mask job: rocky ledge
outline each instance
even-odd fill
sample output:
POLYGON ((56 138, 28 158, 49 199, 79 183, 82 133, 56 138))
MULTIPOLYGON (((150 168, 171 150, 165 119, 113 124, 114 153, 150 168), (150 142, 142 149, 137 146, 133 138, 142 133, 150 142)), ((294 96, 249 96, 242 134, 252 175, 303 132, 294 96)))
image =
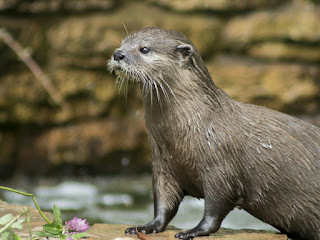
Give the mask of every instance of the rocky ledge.
MULTIPOLYGON (((287 240, 286 236, 282 234, 273 233, 264 231, 248 230, 240 230, 220 229, 218 232, 208 237, 197 238, 202 240, 221 239, 227 240, 231 239, 236 240, 287 240)), ((89 236, 86 240, 129 240, 138 239, 136 235, 125 235, 124 231, 128 226, 124 225, 106 224, 95 224, 89 228, 89 236)), ((12 205, 7 203, 0 200, 0 217, 9 213, 13 214, 14 216, 19 214, 24 210, 26 206, 16 205, 12 205)), ((30 207, 26 207, 30 210, 31 228, 33 232, 42 230, 42 225, 46 223, 42 218, 36 209, 30 207)), ((148 235, 149 239, 155 240, 174 239, 174 236, 179 230, 169 226, 168 230, 162 233, 148 235)), ((28 230, 26 226, 21 230, 16 231, 22 239, 28 239, 29 234, 28 230)), ((53 220, 53 214, 47 212, 46 215, 50 220, 53 220)), ((43 240, 46 238, 40 238, 43 240)), ((55 240, 52 237, 51 240, 55 240)))

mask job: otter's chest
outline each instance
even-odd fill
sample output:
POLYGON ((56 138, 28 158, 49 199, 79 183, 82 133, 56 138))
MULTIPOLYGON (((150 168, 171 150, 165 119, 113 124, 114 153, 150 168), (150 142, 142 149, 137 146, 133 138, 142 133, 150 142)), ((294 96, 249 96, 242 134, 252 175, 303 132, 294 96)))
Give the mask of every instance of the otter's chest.
POLYGON ((153 125, 151 129, 149 129, 149 133, 152 137, 151 148, 160 154, 153 154, 153 165, 163 169, 167 169, 175 179, 179 183, 185 194, 200 198, 203 197, 203 183, 200 172, 202 155, 205 154, 198 138, 200 135, 195 134, 191 126, 177 126, 173 127, 165 124, 163 125, 153 125))

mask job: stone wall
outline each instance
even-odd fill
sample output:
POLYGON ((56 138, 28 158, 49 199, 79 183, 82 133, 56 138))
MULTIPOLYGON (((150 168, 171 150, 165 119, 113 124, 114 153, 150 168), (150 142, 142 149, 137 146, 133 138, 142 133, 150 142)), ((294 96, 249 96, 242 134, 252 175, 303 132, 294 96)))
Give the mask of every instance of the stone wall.
POLYGON ((150 168, 147 139, 143 118, 143 111, 139 93, 136 87, 130 87, 128 98, 119 96, 114 77, 107 72, 106 63, 114 49, 120 45, 121 40, 126 34, 123 24, 131 32, 147 26, 158 26, 183 32, 194 42, 205 60, 215 82, 235 99, 265 106, 299 116, 306 115, 310 117, 319 116, 320 104, 320 0, 314 0, 155 0, 134 1, 117 0, 0 0, 0 27, 5 29, 30 52, 32 56, 46 73, 64 99, 71 107, 63 110, 55 104, 26 66, 7 45, 0 41, 0 173, 2 177, 20 172, 32 174, 65 173, 99 172, 143 171, 150 168))

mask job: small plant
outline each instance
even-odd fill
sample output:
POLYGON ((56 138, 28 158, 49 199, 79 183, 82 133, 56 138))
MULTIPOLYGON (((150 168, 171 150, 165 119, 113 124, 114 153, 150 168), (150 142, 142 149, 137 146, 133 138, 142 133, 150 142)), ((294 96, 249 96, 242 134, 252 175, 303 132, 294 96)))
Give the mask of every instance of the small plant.
POLYGON ((89 227, 88 222, 87 224, 86 219, 82 220, 82 219, 75 218, 69 221, 67 221, 65 226, 62 225, 62 222, 61 213, 59 209, 55 204, 53 208, 54 216, 54 222, 43 225, 43 227, 44 231, 36 232, 35 234, 39 237, 52 237, 69 240, 77 240, 88 235, 85 231, 87 231, 89 227))
POLYGON ((0 189, 6 190, 17 193, 23 195, 32 197, 37 209, 42 217, 47 223, 43 225, 43 230, 35 233, 36 237, 32 237, 30 225, 29 211, 30 210, 26 209, 20 214, 15 217, 11 214, 8 214, 0 218, 0 225, 4 225, 0 230, 1 240, 19 240, 21 239, 18 235, 14 233, 13 229, 22 229, 25 219, 20 219, 22 215, 26 215, 30 236, 30 240, 35 239, 39 239, 39 237, 48 237, 58 238, 62 240, 77 240, 88 235, 87 230, 89 229, 89 225, 85 219, 75 218, 69 221, 65 222, 65 227, 62 223, 61 212, 55 204, 53 207, 54 219, 53 223, 49 221, 40 208, 33 194, 27 193, 22 192, 17 190, 5 187, 0 186, 0 189))
POLYGON ((0 229, 0 232, 1 240, 19 240, 21 239, 18 235, 14 233, 13 229, 20 229, 20 231, 23 227, 24 219, 19 219, 22 217, 20 216, 26 215, 28 219, 28 211, 26 208, 22 213, 14 217, 11 213, 5 215, 0 218, 0 225, 4 226, 0 229))
POLYGON ((83 233, 88 230, 89 226, 89 225, 86 221, 86 219, 83 220, 76 217, 71 220, 67 222, 66 221, 65 230, 66 234, 72 235, 77 234, 83 233))

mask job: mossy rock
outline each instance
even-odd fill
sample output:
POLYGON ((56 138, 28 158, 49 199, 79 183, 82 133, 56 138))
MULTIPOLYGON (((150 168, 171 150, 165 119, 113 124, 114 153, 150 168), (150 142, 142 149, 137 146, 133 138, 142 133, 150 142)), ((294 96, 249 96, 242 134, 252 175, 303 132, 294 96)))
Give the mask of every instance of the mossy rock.
MULTIPOLYGON (((218 0, 214 1, 210 0, 203 0, 199 1, 189 0, 150 0, 148 1, 157 5, 172 9, 176 11, 222 11, 227 12, 238 11, 242 11, 252 9, 256 9, 279 5, 279 1, 273 0, 218 0)), ((282 1, 283 3, 287 1, 282 1)))
POLYGON ((183 32, 191 38, 198 48, 201 53, 204 57, 210 56, 213 52, 219 48, 219 33, 221 29, 221 21, 213 17, 208 18, 204 16, 193 15, 188 17, 168 12, 163 9, 138 2, 136 3, 128 2, 124 7, 116 11, 105 14, 99 14, 85 16, 73 17, 63 20, 58 24, 51 27, 47 35, 52 52, 51 65, 56 66, 64 66, 68 65, 75 66, 79 66, 83 68, 106 68, 106 61, 110 58, 113 51, 121 45, 121 41, 126 35, 126 31, 122 23, 126 26, 127 30, 131 33, 143 27, 155 26, 172 29, 183 32))
POLYGON ((250 56, 262 59, 275 60, 284 60, 288 61, 289 60, 297 62, 297 61, 304 62, 320 62, 320 46, 312 46, 299 44, 295 44, 280 42, 265 42, 256 44, 249 48, 248 53, 250 56))
POLYGON ((315 33, 320 33, 320 6, 307 1, 296 1, 292 4, 285 7, 274 10, 256 12, 246 15, 233 18, 228 22, 224 29, 223 37, 226 46, 233 48, 246 47, 252 43, 271 40, 282 40, 296 42, 315 43, 319 43, 320 39, 320 35, 315 33))
POLYGON ((92 0, 78 0, 74 1, 54 0, 40 0, 42 1, 34 0, 23 1, 11 0, 0 0, 0 11, 8 11, 8 10, 17 12, 28 13, 40 13, 68 11, 75 12, 79 12, 97 10, 109 10, 116 6, 119 1, 111 0, 98 0, 100 1, 92 0))
POLYGON ((266 106, 270 108, 286 112, 297 113, 311 113, 316 111, 319 107, 319 102, 318 98, 320 91, 318 80, 320 75, 319 69, 314 65, 279 63, 260 63, 253 59, 240 57, 230 56, 219 56, 207 64, 215 83, 232 97, 237 100, 243 102, 247 102, 266 106))

